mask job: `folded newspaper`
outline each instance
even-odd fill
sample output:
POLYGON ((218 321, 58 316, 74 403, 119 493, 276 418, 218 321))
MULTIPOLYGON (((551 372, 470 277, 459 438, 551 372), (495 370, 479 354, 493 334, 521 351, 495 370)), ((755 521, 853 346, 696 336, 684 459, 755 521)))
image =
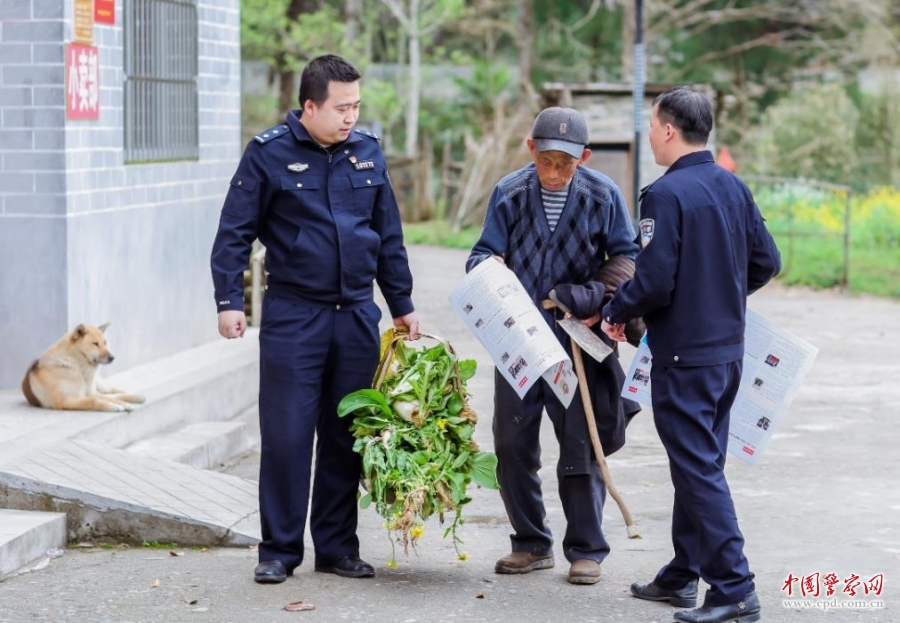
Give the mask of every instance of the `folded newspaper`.
POLYGON ((486 349, 498 370, 522 398, 538 379, 544 378, 562 404, 567 407, 571 402, 577 389, 577 379, 570 359, 551 328, 514 273, 501 263, 490 259, 482 262, 469 272, 451 292, 449 299, 454 310, 486 349))
MULTIPOLYGON (((817 348, 782 328, 775 325, 760 315, 748 309, 746 317, 745 346, 741 384, 731 411, 728 450, 731 454, 752 465, 757 464, 766 445, 803 382, 818 352, 817 348)), ((623 396, 652 408, 650 373, 652 357, 645 335, 634 355, 622 391, 623 396)))

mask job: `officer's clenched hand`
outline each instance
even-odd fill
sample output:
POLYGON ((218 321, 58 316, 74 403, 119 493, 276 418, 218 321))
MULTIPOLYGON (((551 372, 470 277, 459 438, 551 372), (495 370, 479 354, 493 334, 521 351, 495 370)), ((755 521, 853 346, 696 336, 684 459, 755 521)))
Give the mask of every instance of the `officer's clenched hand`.
POLYGON ((398 328, 406 328, 409 333, 407 340, 415 340, 420 337, 419 322, 415 311, 408 314, 394 319, 393 320, 394 326, 398 328))
POLYGON ((225 310, 218 313, 218 329, 220 334, 224 337, 230 339, 243 337, 246 329, 246 317, 244 312, 239 310, 225 310))

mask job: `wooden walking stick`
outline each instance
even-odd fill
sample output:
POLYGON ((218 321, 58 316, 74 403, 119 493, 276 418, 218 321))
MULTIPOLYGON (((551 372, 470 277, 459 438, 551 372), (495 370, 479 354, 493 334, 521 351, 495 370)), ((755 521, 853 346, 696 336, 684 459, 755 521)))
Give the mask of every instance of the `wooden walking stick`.
MULTIPOLYGON (((626 525, 628 539, 642 538, 639 533, 629 510, 613 482, 602 447, 598 432, 590 394, 587 384, 581 349, 575 339, 570 339, 573 355, 573 361, 586 417, 589 434, 596 459, 600 467, 607 489, 619 507, 626 525)), ((557 306, 564 312, 569 313, 564 306, 553 300, 545 300, 542 305, 546 310, 557 306)))

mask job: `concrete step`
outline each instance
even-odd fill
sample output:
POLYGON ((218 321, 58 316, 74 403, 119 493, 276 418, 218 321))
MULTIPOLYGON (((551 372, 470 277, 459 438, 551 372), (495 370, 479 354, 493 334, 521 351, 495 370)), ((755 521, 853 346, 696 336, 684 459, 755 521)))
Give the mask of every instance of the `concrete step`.
POLYGON ((66 544, 66 515, 62 513, 0 509, 0 580, 13 575, 43 566, 49 558, 61 554, 66 544))
POLYGON ((144 541, 175 542, 185 546, 245 546, 259 542, 258 487, 256 482, 168 461, 162 461, 81 441, 66 440, 0 469, 0 507, 35 509, 65 514, 68 540, 140 543, 144 541))
POLYGON ((128 413, 120 413, 115 417, 83 430, 70 438, 100 444, 105 447, 122 448, 141 440, 164 433, 170 433, 190 423, 230 420, 255 405, 258 397, 259 375, 258 329, 248 329, 243 340, 217 340, 144 365, 133 368, 104 380, 109 385, 147 396, 147 402, 128 413))
POLYGON ((213 469, 232 458, 244 454, 259 444, 259 430, 258 409, 255 405, 233 419, 225 421, 211 421, 190 423, 174 431, 140 440, 124 448, 128 452, 154 459, 179 462, 200 469, 213 469))
POLYGON ((122 448, 143 439, 173 431, 187 424, 204 421, 227 421, 253 407, 258 399, 259 358, 257 329, 248 329, 243 340, 219 340, 103 378, 105 384, 145 395, 148 401, 131 412, 58 411, 31 407, 18 390, 0 390, 0 469, 46 447, 67 439, 79 439, 110 448, 122 448))

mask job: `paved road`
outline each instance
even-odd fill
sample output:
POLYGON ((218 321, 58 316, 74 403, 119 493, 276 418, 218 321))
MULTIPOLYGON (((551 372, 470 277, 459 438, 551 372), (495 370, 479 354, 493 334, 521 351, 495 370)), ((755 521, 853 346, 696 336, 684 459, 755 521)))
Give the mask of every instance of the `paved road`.
MULTIPOLYGON (((638 523, 643 539, 629 541, 616 505, 610 501, 605 514, 605 528, 613 550, 603 567, 604 579, 595 586, 571 586, 565 580, 567 565, 558 546, 556 568, 519 577, 493 575, 493 562, 509 551, 509 529, 497 492, 475 490, 462 533, 469 559, 460 563, 436 523, 429 524, 417 553, 398 557, 399 569, 389 571, 390 543, 374 510, 361 512, 362 555, 379 569, 374 580, 350 580, 312 572, 306 564, 282 586, 258 586, 250 579, 256 553, 242 549, 198 550, 132 548, 71 548, 44 569, 0 582, 0 621, 145 622, 390 621, 394 623, 559 621, 645 623, 671 621, 672 608, 631 598, 626 590, 633 580, 648 580, 670 556, 669 525, 672 497, 666 462, 649 413, 643 413, 630 425, 627 446, 609 460, 612 474, 638 523), (315 612, 287 613, 281 607, 298 599, 315 603, 315 612)), ((900 428, 893 423, 900 397, 900 303, 781 288, 775 285, 753 296, 750 307, 821 348, 807 381, 756 468, 731 460, 727 469, 764 609, 764 622, 900 622, 900 472, 900 428), (853 573, 864 580, 883 573, 884 586, 880 596, 857 594, 856 600, 884 602, 881 609, 823 608, 833 597, 807 600, 813 608, 784 607, 782 587, 789 576, 800 577, 814 574, 839 576, 839 592, 853 573)), ((465 252, 418 246, 411 251, 416 279, 416 298, 425 329, 449 339, 462 357, 480 359, 480 371, 469 384, 481 419, 475 439, 490 449, 491 369, 483 351, 446 304, 447 293, 462 275, 465 252)), ((555 446, 549 426, 544 433, 544 480, 549 521, 556 534, 562 534, 564 522, 554 480, 555 446)), ((228 467, 229 472, 255 479, 258 457, 251 455, 228 467)), ((627 364, 633 352, 625 349, 622 360, 627 364)), ((855 599, 842 593, 837 602, 855 599)))

